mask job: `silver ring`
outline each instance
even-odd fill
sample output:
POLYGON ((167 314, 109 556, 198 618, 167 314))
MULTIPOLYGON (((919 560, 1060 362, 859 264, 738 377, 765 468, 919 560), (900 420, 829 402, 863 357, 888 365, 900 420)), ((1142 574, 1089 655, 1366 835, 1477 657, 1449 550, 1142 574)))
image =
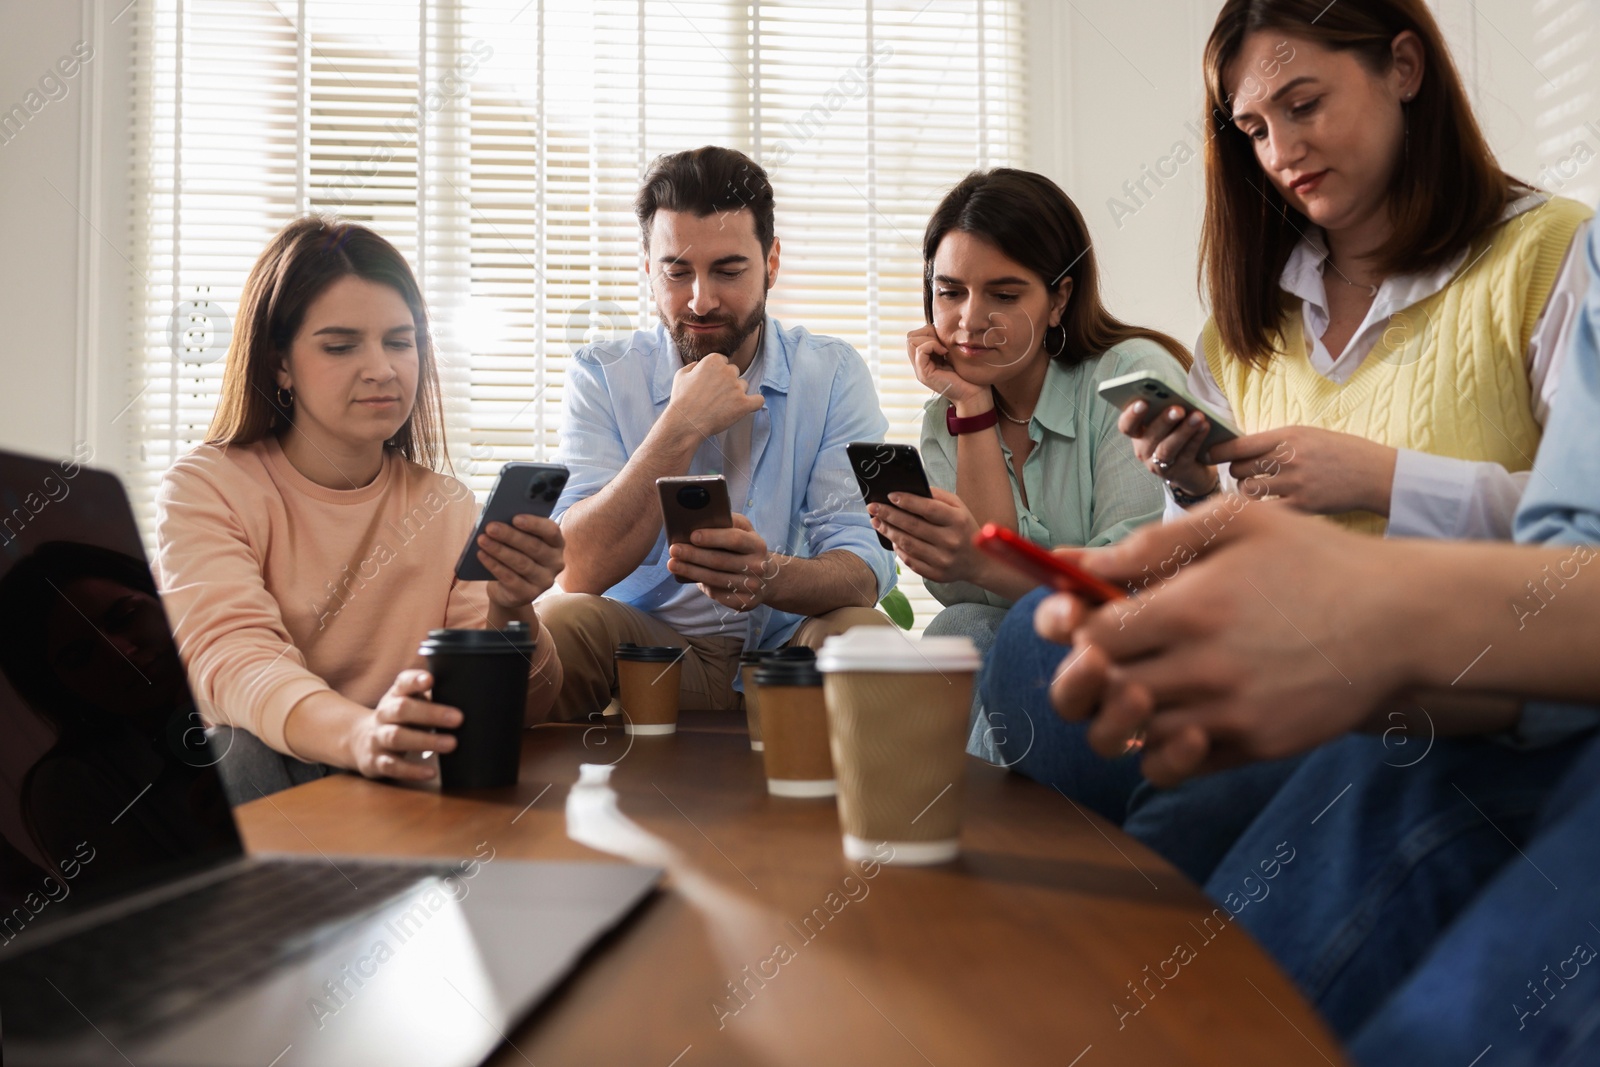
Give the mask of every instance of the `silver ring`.
POLYGON ((1160 473, 1165 474, 1170 470, 1171 466, 1170 462, 1157 459, 1155 462, 1157 468, 1160 473))

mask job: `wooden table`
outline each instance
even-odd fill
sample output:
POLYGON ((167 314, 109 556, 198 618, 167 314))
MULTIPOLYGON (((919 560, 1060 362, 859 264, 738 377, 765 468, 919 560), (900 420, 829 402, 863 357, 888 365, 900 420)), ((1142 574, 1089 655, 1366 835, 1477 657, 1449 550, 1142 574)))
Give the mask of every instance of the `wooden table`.
POLYGON ((621 812, 640 828, 619 850, 667 867, 664 889, 617 932, 499 1049, 493 1064, 694 1066, 708 1064, 882 1065, 1031 1064, 1074 1067, 1109 1065, 1344 1063, 1326 1028, 1247 934, 1165 862, 1115 828, 1051 790, 974 760, 970 761, 960 861, 940 868, 863 868, 844 859, 834 803, 768 797, 761 762, 733 716, 688 715, 677 736, 628 738, 619 730, 555 724, 526 732, 520 785, 467 798, 336 775, 246 805, 237 812, 251 850, 464 858, 606 859, 569 838, 565 799, 582 763, 612 763, 621 812))

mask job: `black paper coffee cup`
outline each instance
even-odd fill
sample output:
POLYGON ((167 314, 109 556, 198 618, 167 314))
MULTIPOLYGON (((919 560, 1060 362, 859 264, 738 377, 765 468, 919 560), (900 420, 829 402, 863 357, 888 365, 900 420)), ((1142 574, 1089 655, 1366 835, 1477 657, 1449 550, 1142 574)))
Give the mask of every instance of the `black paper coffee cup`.
POLYGON ((438 755, 442 788, 448 790, 508 787, 517 784, 529 671, 535 644, 533 633, 520 621, 502 630, 441 629, 431 631, 420 649, 433 676, 432 698, 435 703, 459 708, 464 718, 459 728, 439 730, 457 738, 455 750, 438 755))

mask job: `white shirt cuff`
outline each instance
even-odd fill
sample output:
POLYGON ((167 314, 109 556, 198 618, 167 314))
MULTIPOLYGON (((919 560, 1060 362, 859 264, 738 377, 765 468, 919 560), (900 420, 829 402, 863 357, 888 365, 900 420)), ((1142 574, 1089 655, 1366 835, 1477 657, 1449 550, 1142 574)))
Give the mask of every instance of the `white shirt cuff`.
POLYGON ((1526 472, 1515 474, 1494 463, 1470 461, 1399 448, 1391 497, 1387 536, 1444 539, 1479 539, 1510 540, 1511 522, 1527 480, 1526 472))

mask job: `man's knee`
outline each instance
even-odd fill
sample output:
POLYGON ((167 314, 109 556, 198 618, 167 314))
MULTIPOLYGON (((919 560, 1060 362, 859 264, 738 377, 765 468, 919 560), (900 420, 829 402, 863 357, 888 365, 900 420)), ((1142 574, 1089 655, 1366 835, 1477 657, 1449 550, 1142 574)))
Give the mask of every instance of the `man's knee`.
POLYGON ((562 593, 539 600, 536 606, 539 617, 561 649, 565 648, 578 641, 591 643, 606 632, 610 603, 604 596, 579 593, 562 593))
POLYGON ((844 607, 814 617, 804 626, 794 643, 806 647, 819 648, 827 637, 838 635, 858 626, 894 626, 893 621, 876 609, 861 607, 844 607))

